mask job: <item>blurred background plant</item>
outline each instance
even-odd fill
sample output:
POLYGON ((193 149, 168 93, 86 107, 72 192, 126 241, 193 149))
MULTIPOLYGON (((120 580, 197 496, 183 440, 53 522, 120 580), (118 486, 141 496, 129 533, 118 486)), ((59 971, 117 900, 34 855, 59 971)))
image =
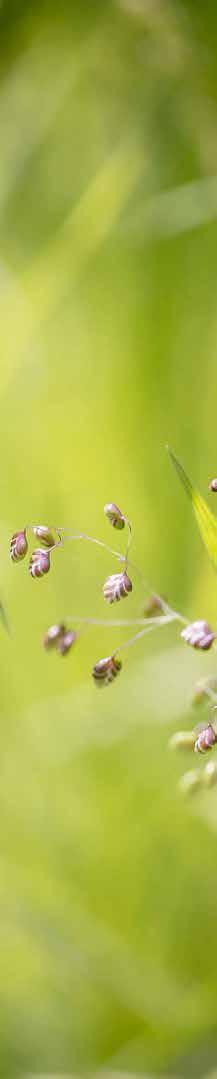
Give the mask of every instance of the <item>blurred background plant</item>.
MULTIPOLYGON (((48 626, 62 621, 73 626, 73 615, 104 617, 102 583, 116 568, 107 553, 78 543, 59 550, 52 572, 39 583, 8 560, 9 537, 29 521, 81 530, 108 540, 103 504, 115 500, 134 524, 133 557, 153 586, 190 619, 206 619, 216 627, 216 583, 187 504, 169 466, 163 446, 169 441, 204 494, 216 469, 217 324, 216 317, 217 176, 217 75, 216 71, 217 11, 212 0, 94 0, 87 4, 51 1, 1 0, 0 115, 1 146, 0 189, 1 244, 0 285, 1 365, 1 555, 0 594, 9 616, 11 637, 1 631, 1 663, 0 902, 1 906, 0 1071, 4 1078, 90 1072, 214 1076, 217 1059, 216 788, 184 800, 177 783, 186 761, 166 752, 169 734, 195 724, 191 698, 194 683, 215 669, 215 657, 184 648, 174 624, 149 636, 124 655, 122 677, 100 694, 88 674, 94 663, 126 638, 129 630, 86 629, 64 662, 40 645, 48 626)), ((130 616, 143 614, 145 595, 138 584, 126 603, 130 616)))

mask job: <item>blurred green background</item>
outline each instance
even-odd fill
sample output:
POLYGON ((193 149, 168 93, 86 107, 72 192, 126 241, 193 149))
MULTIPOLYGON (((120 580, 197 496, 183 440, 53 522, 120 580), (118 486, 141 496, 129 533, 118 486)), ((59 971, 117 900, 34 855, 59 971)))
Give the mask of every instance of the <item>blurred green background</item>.
MULTIPOLYGON (((2 0, 0 11, 0 211, 1 222, 0 301, 1 595, 10 619, 11 638, 1 631, 0 841, 0 1074, 6 1079, 91 1073, 204 1077, 217 1074, 217 794, 215 789, 189 802, 182 799, 177 780, 190 762, 167 752, 169 733, 196 721, 190 698, 196 678, 215 669, 215 656, 197 655, 182 645, 175 626, 156 631, 123 654, 123 671, 115 684, 99 694, 90 677, 91 665, 123 642, 130 630, 108 626, 113 613, 105 611, 101 590, 105 576, 117 567, 106 552, 84 543, 69 544, 54 554, 51 573, 42 581, 31 580, 25 563, 15 567, 8 557, 9 536, 28 521, 59 524, 74 531, 82 530, 124 550, 123 537, 110 531, 102 512, 105 501, 115 500, 134 522, 132 557, 148 580, 188 617, 205 617, 216 623, 216 582, 185 499, 168 462, 164 443, 170 443, 205 496, 210 477, 216 474, 217 340, 216 290, 217 286, 217 12, 215 2, 162 0, 99 0, 90 3, 2 0), (87 615, 109 619, 107 628, 85 630, 67 660, 45 654, 41 645, 43 633, 53 621, 87 615)), ((145 593, 134 577, 134 593, 116 617, 141 617, 145 593)))

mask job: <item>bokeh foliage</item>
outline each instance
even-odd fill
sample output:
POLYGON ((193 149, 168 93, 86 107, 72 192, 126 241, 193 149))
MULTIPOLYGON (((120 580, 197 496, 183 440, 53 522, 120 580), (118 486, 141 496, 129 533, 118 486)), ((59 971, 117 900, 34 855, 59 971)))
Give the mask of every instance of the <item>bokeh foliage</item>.
MULTIPOLYGON (((108 555, 84 544, 71 544, 56 554, 51 574, 43 581, 31 581, 24 565, 11 566, 8 556, 9 535, 27 521, 57 523, 113 541, 102 512, 104 502, 113 498, 134 521, 133 557, 152 584, 188 615, 216 620, 216 582, 193 523, 190 510, 168 464, 164 446, 168 440, 203 493, 216 467, 217 320, 216 315, 217 172, 216 105, 217 14, 214 2, 177 3, 172 0, 96 0, 87 4, 3 0, 0 12, 0 120, 1 142, 0 195, 1 237, 0 290, 1 359, 0 374, 1 416, 1 594, 10 618, 11 638, 1 631, 1 840, 1 906, 0 1071, 4 1079, 30 1074, 105 1070, 147 1074, 212 1075, 217 1060, 216 791, 189 804, 182 800, 176 784, 189 759, 176 760, 166 751, 169 732, 195 720, 189 702, 196 677, 215 668, 215 657, 197 656, 182 646, 175 628, 157 632, 129 651, 118 683, 99 694, 90 679, 91 664, 123 640, 127 630, 85 630, 68 660, 45 655, 40 642, 47 625, 65 616, 105 615, 100 587, 106 574, 115 570, 108 555)), ((141 614, 144 596, 137 584, 123 611, 123 617, 141 614)))

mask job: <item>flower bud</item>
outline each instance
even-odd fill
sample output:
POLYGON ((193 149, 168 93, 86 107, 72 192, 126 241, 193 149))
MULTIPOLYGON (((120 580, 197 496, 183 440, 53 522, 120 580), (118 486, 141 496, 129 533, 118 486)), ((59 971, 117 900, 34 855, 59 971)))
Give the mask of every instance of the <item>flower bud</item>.
POLYGON ((195 745, 196 736, 195 732, 186 730, 187 731, 179 731, 174 733, 171 737, 169 741, 169 747, 172 749, 179 749, 184 750, 193 749, 195 745))
POLYGON ((203 780, 205 785, 209 787, 215 785, 217 782, 217 764, 213 761, 209 761, 205 766, 203 774, 203 780))
POLYGON ((195 747, 194 745, 195 752, 205 753, 210 750, 211 750, 217 739, 216 734, 210 722, 209 724, 200 731, 197 736, 195 742, 195 747))
POLYGON ((45 635, 43 640, 43 644, 46 649, 50 649, 57 646, 57 642, 65 630, 65 626, 62 624, 54 624, 49 627, 45 635))
POLYGON ((182 630, 181 637, 190 645, 198 649, 207 650, 210 648, 216 636, 206 622, 202 620, 198 620, 190 624, 182 630))
POLYGON ((113 681, 121 669, 122 664, 118 658, 113 655, 99 660, 94 666, 92 670, 92 675, 95 681, 99 686, 106 685, 113 681))
POLYGON ((58 636, 57 643, 57 650, 62 656, 66 655, 71 648, 76 639, 76 635, 75 631, 71 630, 66 630, 58 636))
POLYGON ((158 613, 163 613, 163 603, 160 597, 156 593, 151 593, 147 598, 144 605, 144 614, 145 618, 154 617, 160 614, 158 613))
POLYGON ((110 604, 121 599, 126 597, 132 590, 132 582, 125 571, 118 574, 114 574, 108 577, 105 582, 103 586, 103 594, 106 601, 110 604))
POLYGON ((113 527, 119 530, 123 529, 125 525, 125 518, 118 507, 113 503, 109 503, 104 505, 104 512, 106 517, 113 527))
POLYGON ((217 478, 215 478, 211 480, 209 484, 209 490, 213 492, 216 492, 217 490, 217 478))
POLYGON ((185 773, 181 778, 179 782, 179 788, 183 794, 191 794, 196 793, 202 782, 202 775, 201 771, 197 770, 192 770, 185 773))
POLYGON ((10 544, 10 556, 13 561, 21 561, 25 556, 27 552, 28 548, 28 544, 26 536, 26 528, 17 532, 12 536, 10 544))
POLYGON ((48 528, 47 526, 34 526, 32 530, 34 534, 41 543, 43 548, 44 547, 52 547, 56 544, 54 543, 56 542, 52 533, 48 528))
POLYGON ((40 577, 49 572, 50 566, 50 555, 48 549, 46 552, 44 549, 38 548, 33 551, 30 559, 29 566, 29 571, 32 577, 40 577))

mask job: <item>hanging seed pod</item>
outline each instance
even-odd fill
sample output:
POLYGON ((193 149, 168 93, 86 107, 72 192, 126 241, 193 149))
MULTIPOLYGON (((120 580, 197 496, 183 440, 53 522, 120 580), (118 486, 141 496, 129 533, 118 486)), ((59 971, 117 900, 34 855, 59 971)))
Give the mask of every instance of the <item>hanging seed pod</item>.
POLYGON ((10 556, 12 561, 21 561, 25 556, 28 550, 28 544, 26 536, 26 528, 15 533, 12 537, 10 543, 10 556))
POLYGON ((209 486, 209 490, 213 492, 216 492, 217 490, 217 478, 214 478, 210 481, 209 486))
POLYGON ((202 620, 198 620, 190 624, 182 630, 181 635, 185 642, 197 649, 208 650, 211 646, 215 638, 215 635, 209 626, 206 622, 202 620))
POLYGON ((109 503, 104 505, 104 513, 106 517, 112 526, 120 531, 124 528, 126 521, 124 516, 121 512, 119 508, 113 503, 109 503))
POLYGON ((33 578, 36 577, 40 577, 48 573, 50 566, 50 555, 48 550, 46 551, 43 549, 38 548, 33 551, 30 559, 29 566, 29 572, 33 578))
POLYGON ((195 731, 189 731, 179 731, 174 733, 171 737, 169 741, 169 747, 172 749, 178 749, 185 750, 194 749, 196 737, 195 731))
POLYGON ((179 787, 180 791, 184 794, 195 794, 202 783, 202 775, 201 771, 197 770, 192 770, 185 773, 181 778, 179 782, 179 787))
POLYGON ((52 533, 47 526, 34 526, 32 530, 34 534, 41 543, 43 547, 48 548, 55 546, 55 539, 52 533))
POLYGON ((132 590, 132 583, 125 570, 119 574, 114 574, 108 577, 105 582, 103 586, 103 591, 104 599, 110 604, 117 601, 120 601, 121 598, 125 598, 132 590))
POLYGON ((113 655, 99 660, 94 666, 92 670, 92 675, 95 681, 99 686, 106 685, 113 681, 117 675, 120 671, 122 666, 121 661, 117 657, 113 655))
POLYGON ((144 605, 143 612, 146 618, 158 616, 160 612, 163 613, 164 608, 162 600, 157 594, 151 593, 147 598, 144 605))
POLYGON ((209 761, 205 766, 203 776, 204 784, 209 787, 215 785, 217 782, 217 766, 215 762, 213 761, 209 761))
POLYGON ((217 738, 216 739, 216 734, 210 722, 209 724, 200 731, 197 735, 194 748, 196 752, 205 753, 211 750, 216 742, 217 738))
POLYGON ((48 650, 56 647, 57 643, 59 639, 65 631, 65 627, 64 624, 54 624, 49 627, 44 637, 43 642, 44 647, 48 650))
POLYGON ((66 630, 58 636, 56 647, 59 654, 63 656, 67 654, 76 640, 76 635, 75 631, 71 630, 66 630))

